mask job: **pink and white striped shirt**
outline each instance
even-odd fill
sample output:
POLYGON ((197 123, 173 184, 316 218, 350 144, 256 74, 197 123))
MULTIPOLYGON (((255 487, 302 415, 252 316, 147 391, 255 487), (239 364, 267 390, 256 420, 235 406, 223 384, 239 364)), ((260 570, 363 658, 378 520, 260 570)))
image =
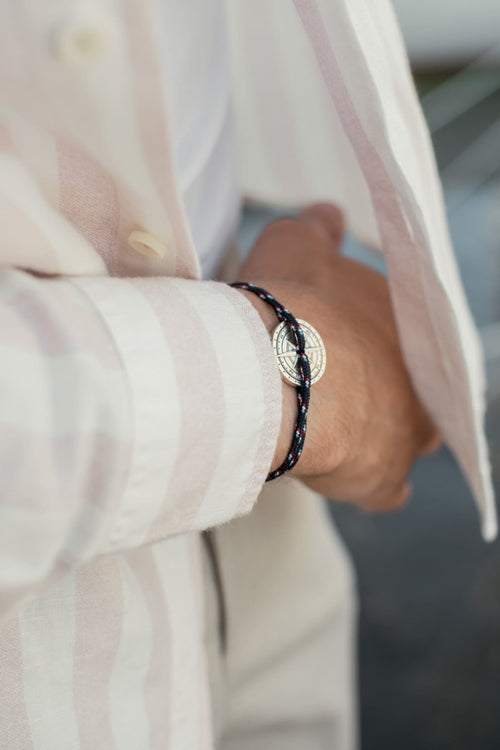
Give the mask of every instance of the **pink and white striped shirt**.
MULTIPOLYGON (((0 747, 21 750, 55 748, 211 748, 211 736, 204 654, 199 531, 251 511, 269 467, 280 422, 280 384, 266 334, 251 305, 223 283, 203 282, 174 171, 168 121, 168 93, 161 59, 162 19, 157 0, 5 0, 0 6, 0 460, 0 747)), ((392 11, 386 0, 227 0, 242 187, 249 197, 284 206, 322 198, 342 204, 354 231, 385 253, 404 353, 417 390, 462 465, 481 510, 485 536, 495 535, 496 523, 483 429, 483 375, 478 341, 465 302, 448 237, 434 161, 392 11)))

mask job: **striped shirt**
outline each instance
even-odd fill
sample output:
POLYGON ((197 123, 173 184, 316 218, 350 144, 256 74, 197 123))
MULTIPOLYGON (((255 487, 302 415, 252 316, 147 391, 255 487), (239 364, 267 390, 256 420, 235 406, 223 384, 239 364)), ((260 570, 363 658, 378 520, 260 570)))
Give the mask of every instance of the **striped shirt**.
MULTIPOLYGON (((199 531, 251 511, 269 468, 280 423, 280 384, 265 330, 248 302, 224 284, 201 281, 199 263, 176 178, 168 117, 168 90, 162 59, 162 10, 156 0, 118 0, 114 3, 7 0, 0 4, 0 455, 0 747, 8 750, 210 748, 212 744, 204 648, 199 531)), ((418 393, 459 460, 481 510, 485 536, 494 536, 496 524, 483 427, 483 375, 478 340, 465 302, 449 240, 434 162, 392 10, 385 0, 369 3, 359 0, 227 0, 241 191, 251 198, 289 206, 317 199, 335 200, 345 208, 352 229, 387 255, 393 301, 405 356, 418 393)))

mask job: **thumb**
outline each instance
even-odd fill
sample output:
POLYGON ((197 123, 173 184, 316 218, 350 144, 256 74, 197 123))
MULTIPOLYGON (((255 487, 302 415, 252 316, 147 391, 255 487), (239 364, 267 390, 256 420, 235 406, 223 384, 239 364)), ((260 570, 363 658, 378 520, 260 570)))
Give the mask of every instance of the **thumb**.
POLYGON ((333 250, 339 253, 345 231, 345 218, 342 209, 336 205, 331 203, 322 202, 311 205, 304 209, 300 215, 299 220, 307 223, 313 225, 322 232, 324 236, 331 244, 333 250))

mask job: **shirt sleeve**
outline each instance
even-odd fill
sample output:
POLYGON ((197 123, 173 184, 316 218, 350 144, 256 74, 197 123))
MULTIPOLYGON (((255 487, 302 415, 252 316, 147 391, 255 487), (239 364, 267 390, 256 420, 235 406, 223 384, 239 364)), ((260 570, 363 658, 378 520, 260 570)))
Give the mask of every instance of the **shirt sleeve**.
POLYGON ((264 482, 272 460, 281 418, 281 385, 268 334, 255 310, 245 297, 225 284, 158 277, 130 279, 99 277, 43 279, 21 270, 7 269, 0 272, 0 381, 2 397, 0 409, 0 462, 2 466, 2 491, 0 497, 0 612, 47 585, 59 572, 83 563, 100 554, 123 550, 174 535, 204 529, 249 512, 264 482))

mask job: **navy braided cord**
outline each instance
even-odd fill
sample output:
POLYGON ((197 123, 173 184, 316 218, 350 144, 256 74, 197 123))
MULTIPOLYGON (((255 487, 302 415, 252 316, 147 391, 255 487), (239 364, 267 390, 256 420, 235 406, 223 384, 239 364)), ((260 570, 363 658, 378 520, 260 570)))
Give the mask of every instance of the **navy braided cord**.
POLYGON ((302 453, 306 435, 307 417, 310 399, 311 377, 310 363, 306 351, 306 343, 304 334, 300 325, 291 312, 280 303, 267 291, 253 284, 245 282, 235 282, 230 285, 252 292, 273 308, 279 320, 286 323, 294 338, 298 357, 298 366, 301 383, 296 386, 298 402, 298 414, 290 450, 280 467, 268 474, 265 482, 273 480, 290 471, 297 463, 302 453))

